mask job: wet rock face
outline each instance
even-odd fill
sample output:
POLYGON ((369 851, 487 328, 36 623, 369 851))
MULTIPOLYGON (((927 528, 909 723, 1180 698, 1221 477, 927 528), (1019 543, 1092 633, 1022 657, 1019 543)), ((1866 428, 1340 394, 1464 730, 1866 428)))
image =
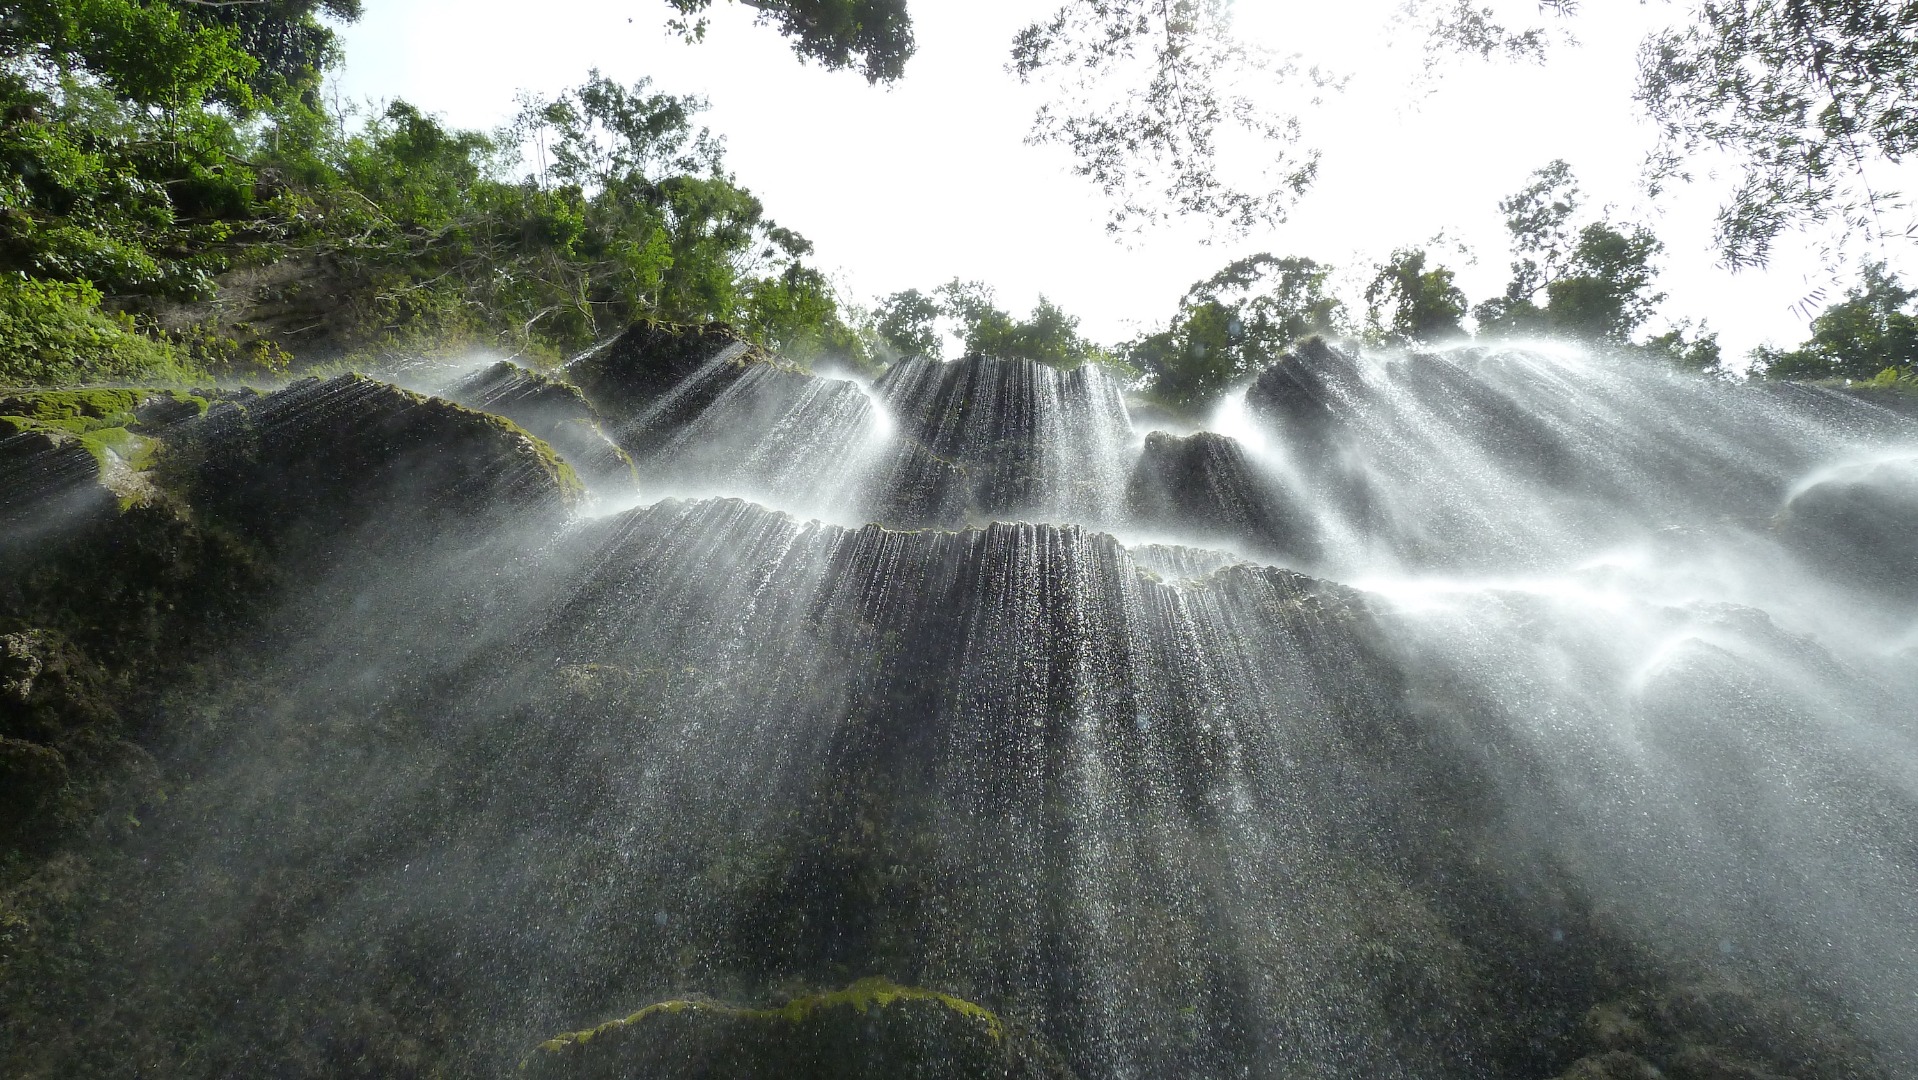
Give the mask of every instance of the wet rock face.
POLYGON ((1316 337, 1307 339, 1262 372, 1246 393, 1247 404, 1257 413, 1281 422, 1311 438, 1328 438, 1341 410, 1339 399, 1342 391, 1349 392, 1360 385, 1357 359, 1316 337))
POLYGON ((904 444, 880 486, 882 502, 878 520, 901 523, 954 525, 995 516, 1039 516, 1047 520, 1101 521, 1112 517, 1122 490, 1121 449, 1130 439, 1130 424, 1117 384, 1096 364, 1063 371, 1035 362, 970 356, 948 364, 917 357, 895 365, 875 386, 904 444))
POLYGON ((53 431, 22 429, 0 423, 0 552, 38 542, 97 515, 110 512, 116 498, 101 481, 100 464, 78 438, 53 431))
POLYGON ((621 428, 623 441, 642 452, 648 477, 707 485, 764 498, 802 501, 857 480, 866 468, 875 416, 870 400, 854 382, 823 377, 789 366, 742 357, 706 367, 659 402, 660 406, 621 428))
POLYGON ((474 410, 504 416, 550 444, 596 489, 628 487, 637 481, 632 462, 626 452, 604 434, 598 417, 579 388, 503 360, 450 386, 442 396, 474 410))
POLYGON ((1237 440, 1206 431, 1181 438, 1163 432, 1151 432, 1127 489, 1128 505, 1137 520, 1200 542, 1211 541, 1259 554, 1272 554, 1292 562, 1310 562, 1319 556, 1319 543, 1311 519, 1291 506, 1289 496, 1255 469, 1237 440))
POLYGON ((355 529, 370 528, 391 539, 468 522, 501 522, 528 515, 564 513, 579 497, 578 481, 546 445, 508 421, 359 376, 347 375, 326 381, 308 379, 242 404, 222 403, 179 439, 182 453, 175 464, 192 504, 215 512, 245 534, 276 546, 322 553, 336 550, 355 529))
POLYGON ((532 432, 543 431, 569 421, 593 421, 597 418, 582 392, 575 386, 534 372, 507 361, 499 361, 456 382, 441 396, 467 407, 504 416, 532 432))
POLYGON ((1788 998, 1772 996, 1725 981, 1686 982, 1657 992, 1592 1007, 1575 1038, 1594 1052, 1576 1062, 1558 1080, 1773 1080, 1839 1080, 1846 1077, 1883 1075, 1866 1044, 1788 998))
POLYGON ((1779 531, 1804 557, 1855 586, 1883 590, 1904 599, 1918 598, 1918 458, 1906 457, 1841 468, 1793 496, 1780 516, 1779 531))
POLYGON ((0 850, 42 851, 65 833, 117 801, 134 806, 152 795, 156 771, 145 753, 126 739, 127 732, 108 692, 104 673, 61 633, 40 627, 0 634, 0 850))
POLYGON ((765 354, 722 323, 694 327, 642 322, 633 325, 612 341, 568 363, 565 373, 605 416, 617 423, 631 422, 669 392, 717 359, 765 360, 765 354))
MULTIPOLYGON (((336 717, 318 751, 276 758, 279 780, 270 801, 239 771, 194 793, 209 826, 240 806, 257 827, 225 849, 249 874, 196 885, 181 878, 155 884, 168 897, 141 930, 191 953, 226 957, 217 970, 168 977, 165 1000, 118 998, 112 1023, 163 1031, 169 1020, 223 1002, 224 1034, 206 1046, 208 1072, 237 1069, 288 1023, 303 1032, 303 1072, 429 1059, 453 1072, 494 1072, 559 1032, 695 987, 737 1002, 779 1001, 773 987, 842 985, 881 972, 900 983, 941 989, 1031 1025, 1081 1075, 1236 1076, 1271 1061, 1308 1073, 1480 1076, 1456 1061, 1530 1061, 1511 1052, 1552 998, 1551 971, 1584 977, 1590 954, 1522 952, 1533 971, 1524 1000, 1507 1004, 1482 939, 1543 937, 1530 916, 1448 892, 1472 864, 1437 840, 1474 822, 1470 768, 1408 723, 1391 661, 1360 595, 1283 570, 1239 565, 1177 588, 1142 574, 1112 537, 1075 527, 1001 522, 979 530, 903 532, 802 522, 735 499, 656 504, 568 529, 543 562, 518 568, 528 592, 516 605, 493 599, 495 635, 466 662, 430 669, 416 652, 397 686, 359 679, 364 657, 384 655, 377 633, 410 648, 469 602, 464 597, 354 613, 351 655, 316 646, 268 696, 336 717), (242 911, 340 911, 311 932, 235 937, 255 925, 242 911), (300 819, 339 823, 287 846, 300 819), (1412 853, 1445 867, 1423 876, 1410 868, 1412 853)), ((742 1068, 754 1061, 722 1056, 755 1041, 728 1020, 628 1047, 642 1063, 684 1052, 688 1068, 742 1068)), ((974 1069, 945 1030, 907 1027, 900 1039, 927 1038, 918 1067, 974 1069)), ((243 720, 306 747, 305 708, 243 720)), ((859 1046, 835 1035, 816 1044, 828 1067, 859 1046)), ((894 1014, 851 1010, 861 1033, 894 1014)))

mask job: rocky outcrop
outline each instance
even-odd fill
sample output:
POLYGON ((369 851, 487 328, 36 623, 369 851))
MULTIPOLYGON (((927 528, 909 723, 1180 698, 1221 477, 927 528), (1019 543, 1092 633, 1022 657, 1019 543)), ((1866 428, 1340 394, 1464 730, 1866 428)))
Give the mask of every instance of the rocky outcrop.
POLYGON ((1260 473, 1235 439, 1206 431, 1183 437, 1155 431, 1149 434, 1128 485, 1126 501, 1137 522, 1171 532, 1197 543, 1212 543, 1251 554, 1275 556, 1291 563, 1309 563, 1319 557, 1320 545, 1310 516, 1295 509, 1292 497, 1276 481, 1260 473))
POLYGON ((1320 441, 1327 439, 1344 407, 1342 397, 1361 387, 1357 358, 1317 337, 1312 337, 1301 342, 1260 373, 1246 393, 1246 402, 1254 412, 1281 423, 1307 440, 1320 441))
POLYGON ((1123 498, 1122 448, 1129 444, 1132 432, 1118 384, 1099 366, 1088 364, 1066 371, 1028 360, 1000 360, 974 355, 948 363, 913 357, 893 366, 874 388, 896 426, 899 450, 878 477, 874 518, 888 523, 954 525, 998 517, 1031 516, 1046 520, 1111 521, 1123 498))
POLYGON ((254 636, 296 583, 311 591, 326 572, 356 560, 361 569, 452 537, 465 541, 493 526, 557 520, 579 493, 569 469, 545 445, 507 421, 352 375, 325 382, 310 379, 274 393, 113 389, 0 394, 0 526, 0 848, 26 859, 0 865, 0 905, 64 845, 93 833, 115 836, 137 826, 160 785, 153 756, 187 735, 190 725, 161 703, 167 687, 209 678, 214 657, 254 636))
POLYGON ((1558 1080, 1831 1080, 1883 1074, 1867 1044, 1792 999, 1719 980, 1686 981, 1634 997, 1595 1004, 1583 1021, 1575 1037, 1594 1052, 1574 1063, 1558 1080))
MULTIPOLYGON (((706 367, 737 361, 741 364, 768 361, 768 355, 721 322, 689 327, 656 322, 636 323, 614 339, 567 363, 565 373, 606 418, 622 427, 636 420, 669 393, 706 367)), ((693 401, 681 404, 696 413, 693 401)))
POLYGON ((1851 585, 1881 591, 1904 600, 1918 598, 1918 457, 1896 457, 1834 469, 1794 494, 1780 513, 1777 525, 1780 535, 1809 561, 1851 585))
POLYGON ((205 412, 207 397, 171 390, 109 389, 0 392, 0 550, 40 546, 82 524, 109 516, 117 505, 149 502, 157 493, 143 473, 156 445, 154 438, 169 427, 205 412))
POLYGON ((632 486, 637 480, 631 457, 603 432, 600 420, 580 390, 575 386, 502 360, 451 385, 441 396, 475 410, 504 416, 553 446, 593 489, 615 490, 632 486))
POLYGON ((308 379, 251 400, 221 403, 171 441, 176 445, 163 470, 196 508, 218 515, 237 532, 274 549, 326 557, 418 540, 438 531, 564 513, 583 493, 576 475, 548 446, 507 419, 416 394, 358 374, 326 380, 308 379))
POLYGON ((112 701, 105 674, 61 633, 39 627, 0 633, 0 851, 45 853, 58 839, 96 819, 109 828, 123 824, 121 819, 157 791, 157 771, 147 753, 127 739, 128 731, 112 701), (104 812, 115 802, 123 804, 118 817, 104 812))

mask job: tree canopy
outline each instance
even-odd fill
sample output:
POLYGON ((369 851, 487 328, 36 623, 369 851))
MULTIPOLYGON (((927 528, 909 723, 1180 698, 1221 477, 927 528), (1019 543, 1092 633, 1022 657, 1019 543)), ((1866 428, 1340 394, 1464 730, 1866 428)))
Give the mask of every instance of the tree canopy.
POLYGON ((1513 244, 1512 279, 1504 295, 1479 304, 1474 310, 1480 333, 1495 336, 1544 335, 1615 344, 1627 342, 1665 296, 1650 290, 1656 271, 1653 262, 1663 245, 1642 225, 1619 226, 1603 218, 1576 225, 1583 201, 1569 166, 1560 159, 1535 172, 1532 183, 1500 203, 1513 244))
POLYGON ((1701 0, 1688 25, 1653 36, 1640 52, 1640 99, 1662 130, 1665 140, 1653 179, 1686 178, 1686 159, 1703 146, 1726 152, 1738 163, 1740 178, 1734 196, 1719 212, 1717 236, 1724 257, 1735 266, 1764 264, 1778 235, 1789 226, 1839 218, 1851 232, 1883 233, 1879 215, 1896 197, 1870 186, 1866 173, 1873 161, 1898 162, 1918 148, 1918 4, 1899 0, 1701 0))
MULTIPOLYGON (((1850 235, 1900 232, 1880 216, 1899 198, 1868 183, 1867 168, 1876 161, 1898 163, 1918 145, 1918 5, 1905 0, 1692 0, 1676 25, 1647 36, 1639 52, 1638 98, 1663 133, 1647 174, 1655 189, 1689 177, 1687 162, 1708 147, 1733 157, 1739 179, 1717 222, 1719 250, 1732 266, 1763 264, 1785 228, 1837 219, 1850 235)), ((1300 58, 1281 58, 1233 35, 1228 0, 1068 0, 1016 34, 1008 67, 1020 80, 1049 85, 1053 98, 1038 111, 1029 141, 1066 146, 1075 170, 1105 193, 1114 232, 1173 217, 1199 218, 1236 232, 1278 222, 1316 178, 1319 158, 1307 137, 1301 110, 1340 80, 1300 58), (1258 139, 1269 169, 1254 183, 1221 174, 1220 145, 1240 136, 1258 139)), ((793 40, 795 51, 833 67, 859 67, 872 82, 898 79, 913 49, 906 0, 743 0, 793 40)), ((1582 11, 1576 0, 1537 0, 1538 20, 1510 22, 1473 0, 1405 0, 1399 19, 1425 35, 1428 55, 1543 61, 1582 11)), ((711 0, 668 0, 695 37, 711 0)))
MULTIPOLYGON (((756 11, 758 21, 775 27, 790 40, 795 54, 833 70, 857 68, 870 83, 894 82, 901 77, 916 47, 906 0, 741 0, 756 11)), ((706 14, 714 0, 665 0, 678 13, 671 26, 692 41, 703 37, 707 26, 706 14)))
POLYGON ((1214 398, 1234 382, 1250 376, 1275 359, 1294 341, 1312 334, 1336 332, 1344 328, 1344 306, 1329 290, 1330 268, 1309 259, 1261 253, 1233 262, 1186 291, 1168 327, 1129 344, 1123 353, 1146 377, 1148 391, 1161 402, 1184 409, 1214 398))
POLYGON ((551 358, 637 318, 726 322, 801 359, 829 351, 859 364, 865 356, 823 274, 803 263, 812 245, 769 218, 760 200, 725 171, 719 142, 696 123, 704 102, 593 76, 554 100, 528 99, 515 123, 499 135, 452 129, 406 102, 393 102, 356 124, 325 109, 312 91, 335 46, 317 16, 352 17, 352 0, 282 0, 237 6, 156 0, 23 0, 0 20, 0 290, 20 333, 68 329, 73 349, 117 371, 139 356, 161 365, 283 365, 289 348, 313 358, 371 350, 485 344, 551 358), (206 307, 235 275, 283 275, 268 323, 238 325, 206 307))
POLYGON ((1895 377, 1918 369, 1918 313, 1913 310, 1918 291, 1907 287, 1879 261, 1865 264, 1859 282, 1812 321, 1810 339, 1792 350, 1761 349, 1755 359, 1762 373, 1775 378, 1831 378, 1870 380, 1890 370, 1895 377))
POLYGON ((1419 247, 1396 249, 1386 262, 1376 267, 1376 273, 1363 292, 1368 306, 1368 329, 1379 339, 1399 343, 1434 343, 1466 335, 1462 321, 1468 309, 1464 293, 1455 284, 1455 271, 1435 264, 1428 269, 1428 253, 1419 247))

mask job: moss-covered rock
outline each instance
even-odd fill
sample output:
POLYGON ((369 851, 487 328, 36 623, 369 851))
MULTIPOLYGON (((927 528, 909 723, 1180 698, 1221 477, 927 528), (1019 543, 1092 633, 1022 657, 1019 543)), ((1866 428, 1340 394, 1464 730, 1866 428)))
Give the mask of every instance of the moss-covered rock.
POLYGON ((112 701, 105 675, 59 631, 28 627, 0 635, 0 852, 44 851, 117 802, 122 818, 157 794, 157 773, 148 754, 128 740, 126 727, 112 701))
POLYGON ((1620 1051, 1613 1051, 1581 1058, 1559 1076, 1556 1080, 1662 1080, 1664 1074, 1652 1064, 1633 1054, 1620 1051))
POLYGON ((876 976, 833 991, 795 997, 777 1006, 754 1009, 695 997, 656 1002, 625 1018, 545 1041, 521 1066, 528 1076, 575 1079, 624 1077, 837 1080, 912 1078, 1065 1078, 1071 1074, 1034 1038, 1012 1029, 993 1012, 954 995, 896 984, 876 976))
POLYGON ((452 384, 442 396, 473 409, 503 415, 549 443, 595 488, 631 486, 637 479, 631 457, 604 433, 598 416, 576 386, 503 360, 452 384))
POLYGON ((163 470, 170 482, 186 492, 195 509, 214 514, 236 532, 276 550, 330 556, 396 542, 414 542, 441 530, 567 512, 584 492, 573 470, 545 443, 506 418, 420 395, 359 375, 343 375, 330 380, 306 379, 247 403, 223 402, 174 440, 178 448, 163 470))
POLYGON ((1680 1080, 1836 1080, 1889 1077, 1870 1045, 1839 1025, 1827 1014, 1799 996, 1774 990, 1760 990, 1716 976, 1679 980, 1661 987, 1644 987, 1631 996, 1602 1001, 1587 1012, 1578 1037, 1592 1053, 1563 1074, 1562 1080, 1643 1080, 1660 1076, 1680 1080))

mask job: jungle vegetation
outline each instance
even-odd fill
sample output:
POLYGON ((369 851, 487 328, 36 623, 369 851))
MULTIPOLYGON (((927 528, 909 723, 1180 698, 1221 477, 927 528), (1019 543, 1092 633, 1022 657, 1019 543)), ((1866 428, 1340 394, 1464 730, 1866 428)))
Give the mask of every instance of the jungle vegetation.
MULTIPOLYGON (((320 99, 321 78, 341 56, 328 20, 356 19, 361 0, 18 0, 0 21, 0 383, 275 376, 298 364, 484 346, 536 359, 557 359, 637 319, 724 323, 799 360, 827 357, 869 371, 906 355, 943 356, 946 348, 1067 365, 1095 359, 1128 370, 1143 394, 1180 409, 1206 402, 1308 334, 1350 335, 1399 345, 1547 335, 1635 350, 1700 371, 1724 368, 1710 331, 1682 324, 1648 337, 1661 243, 1646 227, 1589 213, 1567 165, 1553 161, 1501 204, 1512 240, 1511 280, 1503 294, 1471 303, 1435 253, 1410 245, 1344 279, 1312 257, 1263 253, 1236 260, 1192 287, 1163 321, 1128 342, 1103 347, 1048 298, 1020 317, 977 280, 898 292, 859 309, 836 295, 801 234, 780 224, 725 164, 720 143, 697 123, 702 101, 598 76, 551 100, 529 98, 511 125, 495 133, 456 130, 401 100, 368 115, 342 115, 320 99)), ((1011 71, 1060 90, 1032 137, 1070 145, 1084 174, 1115 200, 1114 223, 1187 214, 1245 226, 1277 218, 1315 168, 1292 119, 1273 118, 1217 88, 1228 71, 1314 79, 1232 40, 1226 6, 1216 1, 1065 3, 1018 36, 1011 71), (1281 176, 1270 190, 1236 190, 1211 171, 1210 154, 1233 123, 1271 144, 1281 176), (1172 176, 1135 168, 1140 154, 1182 163, 1172 176), (1124 79, 1149 72, 1143 91, 1124 79)), ((1705 143, 1746 156, 1748 182, 1720 225, 1728 260, 1760 261, 1779 228, 1844 210, 1846 168, 1909 150, 1913 14, 1877 0, 1780 5, 1712 2, 1697 7, 1698 34, 1674 33, 1646 46, 1642 96, 1665 130, 1671 163, 1705 143)), ((1912 292, 1874 263, 1856 289, 1818 316, 1803 347, 1760 354, 1753 370, 1788 378, 1898 379, 1913 368, 1912 292)), ((906 0, 745 0, 804 59, 883 83, 903 78, 915 44, 906 0)), ((1434 51, 1537 59, 1576 4, 1544 4, 1537 26, 1503 27, 1475 8, 1418 4, 1434 51)), ((699 38, 712 0, 666 0, 673 27, 699 38)))
POLYGON ((824 276, 804 262, 811 244, 775 222, 752 192, 726 171, 718 142, 696 123, 701 101, 598 77, 552 100, 529 100, 511 127, 497 134, 453 130, 403 101, 365 118, 330 114, 316 91, 338 45, 319 15, 352 19, 358 0, 283 0, 241 7, 142 0, 22 0, 0 22, 0 329, 6 336, 0 382, 34 382, 197 370, 211 374, 273 373, 301 360, 481 344, 538 357, 560 356, 636 319, 732 322, 759 340, 794 353, 859 350, 824 276))

